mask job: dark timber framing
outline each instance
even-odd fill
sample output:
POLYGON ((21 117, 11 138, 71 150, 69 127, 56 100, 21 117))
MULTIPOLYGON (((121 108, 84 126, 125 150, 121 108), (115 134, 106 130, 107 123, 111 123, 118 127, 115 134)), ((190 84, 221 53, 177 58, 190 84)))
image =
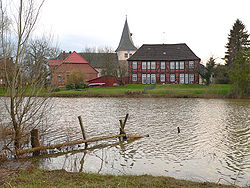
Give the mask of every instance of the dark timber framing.
POLYGON ((145 74, 146 76, 146 83, 148 83, 148 73, 150 76, 150 83, 153 84, 152 79, 152 74, 155 74, 156 83, 168 84, 169 83, 181 83, 180 76, 182 73, 184 80, 181 80, 186 84, 198 84, 199 80, 198 67, 200 62, 200 58, 196 56, 186 44, 183 43, 179 44, 161 44, 147 45, 145 44, 140 47, 133 56, 128 59, 128 63, 129 81, 130 84, 141 84, 143 83, 142 79, 142 75, 145 74), (161 74, 165 74, 165 82, 161 82, 161 74), (175 80, 172 82, 170 82, 171 78, 171 74, 175 74, 175 80), (133 62, 137 62, 137 68, 133 70, 133 62), (142 69, 142 62, 146 62, 146 69, 142 69), (161 62, 165 62, 165 69, 161 69, 161 62), (184 69, 180 69, 180 62, 184 62, 184 69), (137 81, 133 81, 133 74, 137 74, 137 81), (151 62, 155 62, 155 69, 151 68, 152 63, 151 62), (175 62, 172 70, 171 68, 171 62, 175 62), (190 62, 193 62, 193 67, 194 68, 190 67, 190 62), (150 62, 150 68, 148 70, 148 62, 150 62), (178 62, 178 69, 176 69, 176 62, 178 62), (192 78, 192 80, 189 79, 192 78))

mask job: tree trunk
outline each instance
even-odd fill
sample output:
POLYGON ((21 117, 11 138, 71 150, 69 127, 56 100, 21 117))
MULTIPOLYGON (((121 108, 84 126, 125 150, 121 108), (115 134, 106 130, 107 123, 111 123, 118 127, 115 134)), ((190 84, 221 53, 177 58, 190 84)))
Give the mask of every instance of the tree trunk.
POLYGON ((15 149, 16 151, 20 149, 21 147, 21 135, 20 128, 16 128, 15 130, 15 134, 14 143, 15 149))

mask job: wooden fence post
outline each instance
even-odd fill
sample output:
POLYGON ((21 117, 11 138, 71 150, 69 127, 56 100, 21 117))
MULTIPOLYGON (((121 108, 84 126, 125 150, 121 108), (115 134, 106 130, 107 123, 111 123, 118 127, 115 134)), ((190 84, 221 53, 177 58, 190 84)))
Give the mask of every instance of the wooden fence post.
MULTIPOLYGON (((81 116, 78 116, 79 121, 82 133, 83 139, 86 140, 86 136, 84 128, 82 121, 82 120, 81 116)), ((85 144, 85 148, 87 148, 87 141, 85 144)))
MULTIPOLYGON (((40 145, 38 135, 38 129, 32 129, 31 132, 31 142, 32 148, 39 147, 40 147, 40 145)), ((40 155, 40 150, 35 151, 33 152, 33 156, 37 156, 40 155)))
POLYGON ((126 135, 122 137, 124 141, 125 140, 127 139, 125 130, 125 126, 128 118, 129 113, 128 115, 127 113, 124 121, 123 123, 122 120, 119 120, 120 124, 120 134, 124 134, 126 135))

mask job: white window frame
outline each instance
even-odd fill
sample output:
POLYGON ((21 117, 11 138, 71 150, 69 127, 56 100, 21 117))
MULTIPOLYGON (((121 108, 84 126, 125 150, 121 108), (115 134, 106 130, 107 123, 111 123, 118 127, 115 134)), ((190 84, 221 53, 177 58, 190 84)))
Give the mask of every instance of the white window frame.
POLYGON ((192 69, 194 68, 194 61, 189 61, 189 68, 192 69))
POLYGON ((150 70, 151 64, 151 62, 147 62, 147 69, 150 70))
POLYGON ((189 78, 188 80, 189 75, 187 74, 185 74, 185 84, 188 84, 189 82, 189 78))
POLYGON ((137 81, 137 74, 132 74, 132 81, 137 81))
POLYGON ((58 82, 61 82, 62 80, 62 76, 60 75, 58 75, 58 82))
POLYGON ((132 63, 132 67, 133 69, 137 69, 137 61, 133 61, 132 63))
POLYGON ((194 82, 194 74, 189 74, 189 84, 193 84, 194 82))
POLYGON ((180 81, 179 82, 180 84, 184 84, 185 82, 184 74, 180 74, 179 77, 180 81))
POLYGON ((151 79, 150 74, 147 74, 147 79, 146 83, 149 84, 150 84, 151 79))
POLYGON ((155 70, 156 68, 156 63, 157 62, 153 61, 151 63, 151 70, 155 70))
POLYGON ((147 75, 146 74, 142 74, 142 84, 146 84, 147 82, 147 75))
POLYGON ((166 67, 166 62, 165 61, 161 61, 161 68, 163 71, 166 67))
POLYGON ((179 69, 184 69, 184 61, 180 61, 180 64, 179 69))
POLYGON ((147 62, 143 61, 142 64, 142 69, 145 70, 146 70, 147 66, 147 62))
POLYGON ((160 74, 160 80, 161 82, 165 82, 166 80, 166 75, 164 74, 160 74))
POLYGON ((151 74, 151 84, 155 84, 156 82, 156 74, 151 74))
POLYGON ((179 69, 179 63, 180 62, 176 61, 175 66, 176 69, 179 69))
POLYGON ((175 74, 170 74, 170 82, 175 82, 176 78, 175 80, 175 74))
POLYGON ((173 69, 171 70, 175 69, 175 63, 176 62, 172 61, 170 63, 170 69, 173 69))

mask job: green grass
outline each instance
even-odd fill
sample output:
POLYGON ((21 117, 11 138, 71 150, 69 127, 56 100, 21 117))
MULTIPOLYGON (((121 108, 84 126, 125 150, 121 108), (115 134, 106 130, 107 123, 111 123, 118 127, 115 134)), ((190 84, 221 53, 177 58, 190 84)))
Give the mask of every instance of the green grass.
MULTIPOLYGON (((189 84, 185 85, 174 84, 158 85, 153 89, 145 90, 143 89, 153 85, 132 84, 128 84, 128 85, 113 87, 92 88, 88 88, 80 91, 76 90, 67 90, 64 88, 59 88, 59 91, 55 92, 52 92, 52 96, 63 97, 81 97, 88 96, 92 97, 105 96, 130 96, 134 94, 138 96, 149 96, 156 97, 160 95, 167 97, 169 96, 174 97, 181 97, 185 96, 190 97, 207 97, 207 98, 216 96, 219 97, 224 97, 228 96, 232 91, 231 84, 212 84, 208 86, 195 84, 193 85, 189 84), (147 95, 140 95, 145 94, 147 95)), ((0 87, 0 96, 4 96, 4 91, 2 87, 0 87)))
POLYGON ((190 188, 199 187, 231 187, 233 186, 221 185, 213 183, 204 182, 195 182, 183 180, 179 180, 169 177, 161 177, 163 176, 156 177, 149 175, 143 175, 139 176, 127 175, 118 176, 110 175, 104 175, 88 173, 77 173, 67 172, 64 170, 58 170, 50 171, 42 170, 38 168, 30 168, 26 170, 20 170, 16 176, 13 176, 6 179, 3 187, 87 187, 85 188, 92 187, 98 188, 113 187, 124 187, 128 188, 143 187, 153 188, 162 187, 186 187, 190 188))
POLYGON ((170 85, 157 85, 155 89, 148 91, 148 93, 153 94, 167 94, 186 95, 212 95, 226 95, 230 93, 231 91, 231 85, 227 84, 215 84, 207 86, 203 85, 197 85, 199 84, 193 85, 182 85, 172 84, 170 85))

